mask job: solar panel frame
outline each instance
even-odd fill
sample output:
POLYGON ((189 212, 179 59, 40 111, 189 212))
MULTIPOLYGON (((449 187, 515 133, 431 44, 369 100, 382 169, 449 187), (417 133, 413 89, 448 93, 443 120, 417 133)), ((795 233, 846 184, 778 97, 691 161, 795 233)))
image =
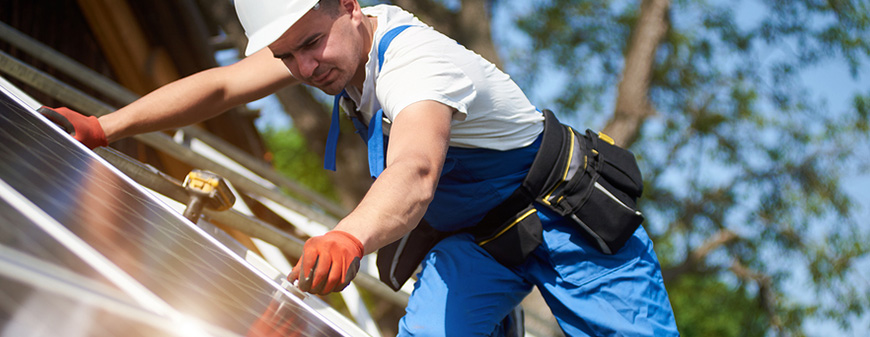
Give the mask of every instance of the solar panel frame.
POLYGON ((143 189, 24 105, 3 88, 0 100, 0 179, 83 241, 121 270, 133 277, 145 288, 164 301, 173 309, 212 325, 240 334, 251 334, 251 325, 263 322, 264 313, 286 325, 287 320, 297 322, 291 329, 303 336, 340 336, 365 335, 361 330, 342 324, 343 329, 323 316, 206 233, 167 207, 143 189))

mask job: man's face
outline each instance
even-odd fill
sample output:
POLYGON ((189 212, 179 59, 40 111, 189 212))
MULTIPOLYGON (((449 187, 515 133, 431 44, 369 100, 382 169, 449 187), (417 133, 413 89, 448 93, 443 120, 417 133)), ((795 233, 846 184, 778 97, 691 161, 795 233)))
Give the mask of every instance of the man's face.
POLYGON ((340 93, 363 67, 366 55, 362 53, 363 40, 359 32, 357 22, 347 10, 339 8, 339 15, 334 17, 325 10, 310 10, 269 47, 275 57, 280 58, 295 77, 304 83, 318 88, 328 94, 333 95, 340 93))

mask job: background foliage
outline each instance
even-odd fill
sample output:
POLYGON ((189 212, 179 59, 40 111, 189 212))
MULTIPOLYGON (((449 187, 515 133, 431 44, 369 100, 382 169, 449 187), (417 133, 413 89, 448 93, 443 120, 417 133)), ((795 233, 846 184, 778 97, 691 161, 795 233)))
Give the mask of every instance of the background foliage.
MULTIPOLYGON (((866 170, 868 137, 867 92, 856 95, 844 110, 834 110, 807 86, 801 78, 803 71, 830 63, 845 63, 854 79, 861 76, 870 52, 870 12, 867 1, 673 1, 666 17, 670 27, 656 50, 648 94, 656 112, 644 124, 632 148, 639 158, 648 183, 643 206, 660 255, 679 318, 703 307, 703 300, 680 304, 683 290, 697 299, 715 295, 720 285, 728 285, 737 296, 753 296, 772 333, 802 335, 806 318, 833 320, 848 330, 852 317, 864 313, 868 305, 868 284, 851 266, 867 253, 868 223, 853 216, 855 203, 842 189, 843 177, 866 170), (699 277, 710 277, 720 282, 714 285, 699 277), (801 290, 787 288, 787 284, 800 284, 801 290), (794 294, 807 291, 813 294, 801 298, 794 294), (698 293, 698 286, 711 290, 698 293)), ((540 1, 515 23, 532 41, 528 53, 513 53, 513 62, 529 66, 521 82, 533 88, 551 68, 570 77, 551 103, 559 111, 577 114, 581 124, 594 124, 613 97, 613 90, 623 74, 626 51, 638 29, 639 7, 633 2, 569 1, 540 1)), ((699 328, 707 322, 680 322, 683 329, 699 328)), ((740 326, 752 327, 734 316, 740 326)))
POLYGON ((276 170, 299 181, 313 191, 334 200, 338 198, 336 191, 323 171, 322 159, 307 149, 306 140, 295 128, 279 128, 268 126, 260 131, 272 158, 271 163, 276 170))

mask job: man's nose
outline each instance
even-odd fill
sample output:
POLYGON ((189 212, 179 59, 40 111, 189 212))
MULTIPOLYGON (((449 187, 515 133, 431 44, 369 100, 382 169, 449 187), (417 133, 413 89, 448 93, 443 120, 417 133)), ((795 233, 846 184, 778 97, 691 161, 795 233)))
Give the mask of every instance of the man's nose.
POLYGON ((315 75, 315 72, 319 64, 319 62, 313 57, 306 55, 300 55, 297 59, 297 64, 302 78, 309 78, 315 75))

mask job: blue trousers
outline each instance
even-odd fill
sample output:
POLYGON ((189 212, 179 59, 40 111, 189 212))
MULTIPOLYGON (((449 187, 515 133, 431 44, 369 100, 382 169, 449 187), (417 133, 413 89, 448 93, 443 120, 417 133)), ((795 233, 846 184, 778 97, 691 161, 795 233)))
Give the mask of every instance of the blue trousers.
POLYGON ((400 321, 399 336, 493 336, 501 334, 499 324, 511 310, 521 302, 534 286, 538 287, 565 334, 569 336, 674 336, 678 334, 671 306, 662 279, 659 264, 651 241, 641 226, 625 246, 615 255, 605 255, 587 243, 572 224, 557 217, 540 207, 539 212, 543 225, 544 242, 533 253, 524 264, 509 268, 498 263, 467 234, 454 235, 442 241, 431 250, 424 262, 404 317, 400 321))

